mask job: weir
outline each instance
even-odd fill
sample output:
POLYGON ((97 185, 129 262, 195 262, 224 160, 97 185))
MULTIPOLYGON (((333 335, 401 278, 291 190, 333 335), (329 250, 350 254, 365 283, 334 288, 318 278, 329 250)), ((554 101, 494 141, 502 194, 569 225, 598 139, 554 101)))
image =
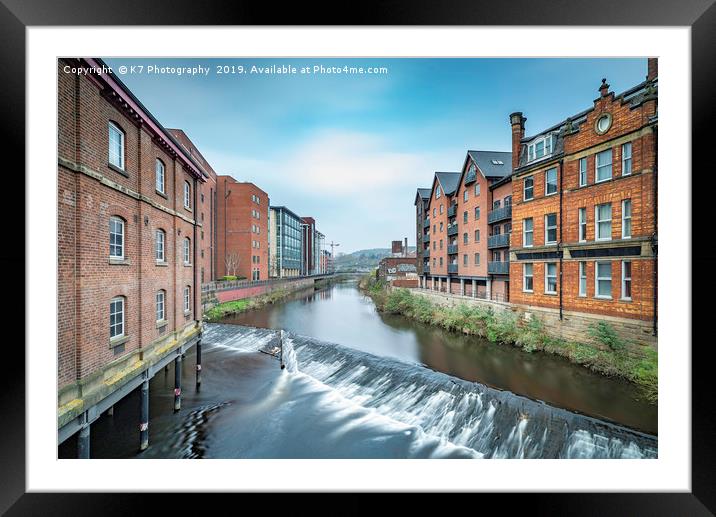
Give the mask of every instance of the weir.
POLYGON ((453 445, 474 450, 475 457, 494 458, 657 458, 657 438, 625 427, 558 408, 545 403, 431 370, 422 365, 374 355, 339 345, 287 332, 232 325, 213 324, 208 326, 203 340, 207 344, 247 351, 264 351, 281 358, 286 370, 281 375, 304 375, 329 388, 351 402, 401 424, 417 427, 426 435, 453 445), (280 355, 275 353, 278 346, 283 346, 280 355))

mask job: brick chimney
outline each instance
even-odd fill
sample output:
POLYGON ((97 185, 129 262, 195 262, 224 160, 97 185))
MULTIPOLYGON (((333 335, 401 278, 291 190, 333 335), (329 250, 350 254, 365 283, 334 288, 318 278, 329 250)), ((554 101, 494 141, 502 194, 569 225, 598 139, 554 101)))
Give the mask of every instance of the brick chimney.
POLYGON ((658 74, 658 58, 648 58, 648 69, 647 80, 653 80, 657 78, 658 74))
POLYGON ((404 239, 405 244, 404 245, 403 256, 406 257, 408 256, 408 239, 406 236, 404 239))
POLYGON ((609 93, 609 87, 610 85, 606 82, 606 78, 603 78, 600 86, 599 89, 601 96, 602 97, 606 97, 609 93))
POLYGON ((524 136, 526 118, 523 116, 522 112, 515 112, 510 115, 510 120, 512 131, 512 170, 514 171, 517 167, 519 163, 519 156, 521 145, 521 140, 524 136))

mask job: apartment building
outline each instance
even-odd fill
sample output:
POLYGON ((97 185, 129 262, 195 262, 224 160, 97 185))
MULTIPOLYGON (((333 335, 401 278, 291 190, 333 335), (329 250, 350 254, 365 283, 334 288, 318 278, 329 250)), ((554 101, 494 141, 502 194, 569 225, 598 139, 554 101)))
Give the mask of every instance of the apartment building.
POLYGON ((218 177, 217 250, 218 261, 217 270, 220 278, 227 275, 254 280, 263 280, 269 277, 269 199, 268 194, 251 182, 240 182, 229 176, 222 175, 218 177))
POLYGON ((273 277, 292 277, 301 275, 302 253, 301 218, 285 206, 270 206, 269 266, 269 274, 273 277))
POLYGON ((657 231, 657 60, 649 59, 647 80, 618 95, 610 91, 605 78, 598 89, 599 94, 590 108, 529 137, 525 137, 525 117, 519 112, 510 115, 513 155, 512 202, 512 235, 510 251, 510 299, 514 304, 552 308, 562 317, 564 312, 573 311, 640 320, 656 332, 657 261, 656 251, 657 231))
POLYGON ((301 236, 302 240, 301 251, 301 275, 312 275, 319 274, 320 270, 320 250, 323 244, 324 235, 316 229, 316 220, 312 217, 301 217, 301 236))
POLYGON ((419 277, 422 277, 429 272, 429 256, 430 252, 428 244, 424 239, 429 239, 430 218, 428 212, 429 201, 431 196, 431 188, 418 188, 416 193, 414 202, 416 213, 416 242, 417 272, 419 277))

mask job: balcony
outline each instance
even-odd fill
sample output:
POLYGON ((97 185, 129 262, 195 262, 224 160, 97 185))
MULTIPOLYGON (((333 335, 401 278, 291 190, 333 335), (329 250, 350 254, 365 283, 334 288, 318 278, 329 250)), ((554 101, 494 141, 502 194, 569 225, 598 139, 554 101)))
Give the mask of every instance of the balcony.
POLYGON ((447 269, 448 274, 457 274, 458 272, 458 264, 448 264, 447 269))
POLYGON ((488 237, 488 249, 496 248, 509 247, 510 241, 510 233, 503 233, 505 234, 494 235, 488 237))
POLYGON ((509 275, 509 261, 500 262, 492 261, 488 263, 488 274, 492 274, 509 275))
POLYGON ((429 274, 430 272, 430 266, 428 265, 424 265, 423 267, 423 271, 425 274, 429 274))
POLYGON ((447 253, 450 255, 459 253, 458 252, 458 245, 456 244, 452 245, 448 245, 447 248, 447 253))
POLYGON ((423 222, 423 229, 425 228, 429 228, 430 224, 430 220, 429 218, 425 218, 423 222))
POLYGON ((448 226, 447 231, 447 235, 450 236, 457 235, 458 231, 458 225, 456 224, 452 224, 454 225, 448 226))
POLYGON ((455 203, 448 208, 447 213, 448 218, 451 218, 456 216, 457 206, 455 203))
POLYGON ((424 243, 429 243, 430 241, 430 234, 428 233, 423 236, 422 241, 424 243))
POLYGON ((512 205, 509 205, 493 210, 488 213, 488 223, 490 224, 494 223, 511 218, 512 205))
POLYGON ((430 248, 427 248, 423 250, 422 255, 423 257, 428 258, 430 257, 430 248))

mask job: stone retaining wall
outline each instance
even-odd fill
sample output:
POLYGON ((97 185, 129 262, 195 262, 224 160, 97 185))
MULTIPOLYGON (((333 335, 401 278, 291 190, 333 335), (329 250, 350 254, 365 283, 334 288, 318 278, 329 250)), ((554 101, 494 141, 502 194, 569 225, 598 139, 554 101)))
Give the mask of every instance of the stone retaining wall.
POLYGON ((315 282, 315 278, 297 278, 295 279, 283 279, 272 281, 266 281, 254 283, 245 283, 237 285, 232 285, 222 286, 221 283, 214 283, 208 289, 205 285, 202 291, 202 306, 204 312, 221 303, 259 296, 280 289, 285 289, 289 291, 294 291, 313 286, 315 282))

